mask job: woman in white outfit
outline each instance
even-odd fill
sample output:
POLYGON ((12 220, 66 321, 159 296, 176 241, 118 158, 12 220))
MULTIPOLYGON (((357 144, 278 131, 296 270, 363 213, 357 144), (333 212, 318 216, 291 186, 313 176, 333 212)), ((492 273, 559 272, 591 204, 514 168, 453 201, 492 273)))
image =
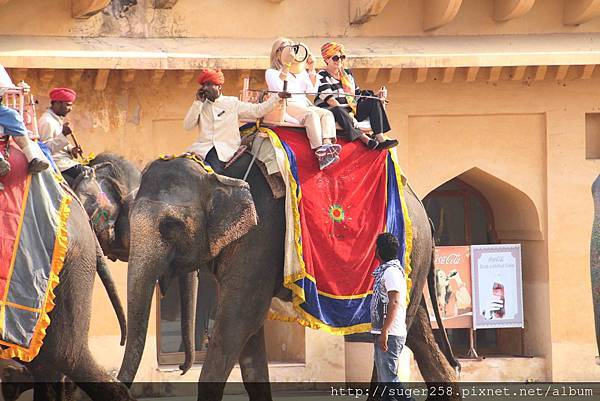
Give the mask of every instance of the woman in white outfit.
POLYGON ((279 38, 273 44, 271 54, 271 68, 266 71, 265 77, 269 90, 279 92, 283 91, 284 81, 287 81, 287 92, 294 93, 287 101, 287 114, 300 122, 306 129, 311 148, 315 151, 321 170, 339 161, 340 145, 335 144, 336 134, 335 120, 333 114, 328 110, 314 106, 304 93, 316 93, 318 82, 313 57, 309 55, 306 63, 309 71, 307 72, 303 65, 295 64, 292 47, 294 43, 286 38, 279 38))

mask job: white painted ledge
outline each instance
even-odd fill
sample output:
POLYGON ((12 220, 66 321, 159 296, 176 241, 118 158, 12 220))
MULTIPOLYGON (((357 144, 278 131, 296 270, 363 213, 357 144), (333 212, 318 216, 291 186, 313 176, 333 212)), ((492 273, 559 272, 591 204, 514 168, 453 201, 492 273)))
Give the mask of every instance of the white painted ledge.
MULTIPOLYGON (((79 69, 108 69, 189 70, 213 65, 225 69, 267 69, 269 64, 270 39, 142 38, 93 38, 0 36, 0 64, 12 68, 79 69)), ((600 64, 600 33, 576 34, 477 36, 345 38, 341 40, 346 46, 349 57, 349 65, 354 68, 411 68, 479 67, 538 65, 581 65, 600 64)), ((326 38, 303 38, 316 55, 326 38)))

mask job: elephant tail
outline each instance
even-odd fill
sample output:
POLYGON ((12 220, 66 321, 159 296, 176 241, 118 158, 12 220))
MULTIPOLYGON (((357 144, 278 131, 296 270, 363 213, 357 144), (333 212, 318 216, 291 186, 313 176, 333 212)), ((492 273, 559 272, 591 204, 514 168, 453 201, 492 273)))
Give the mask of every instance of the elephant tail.
POLYGON ((126 315, 125 315, 123 306, 119 297, 114 280, 113 279, 109 268, 106 262, 105 257, 97 240, 96 242, 96 270, 106 290, 118 320, 121 332, 121 337, 120 344, 121 346, 125 345, 127 333, 126 315))
POLYGON ((434 265, 435 257, 435 239, 433 222, 430 220, 432 235, 432 252, 429 272, 428 273, 428 287, 437 324, 439 329, 438 333, 435 337, 438 344, 450 365, 459 373, 461 368, 460 362, 456 358, 453 353, 449 340, 439 309, 439 302, 435 285, 435 269, 434 265))

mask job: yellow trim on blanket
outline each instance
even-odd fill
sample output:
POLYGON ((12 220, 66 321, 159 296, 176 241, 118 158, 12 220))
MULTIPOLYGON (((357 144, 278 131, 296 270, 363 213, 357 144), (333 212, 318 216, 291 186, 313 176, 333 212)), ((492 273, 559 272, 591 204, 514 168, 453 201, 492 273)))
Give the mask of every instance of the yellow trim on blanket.
POLYGON ((404 266, 406 275, 407 289, 407 305, 409 305, 412 286, 412 280, 410 277, 410 273, 412 272, 411 257, 413 246, 413 235, 412 222, 410 218, 404 192, 405 182, 404 176, 397 158, 396 152, 391 149, 389 150, 393 162, 396 175, 397 184, 400 195, 402 210, 404 219, 405 241, 405 247, 404 266))
POLYGON ((58 222, 49 278, 47 291, 38 322, 37 322, 29 348, 22 347, 17 345, 4 342, 0 342, 1 344, 9 347, 0 353, 0 359, 17 358, 25 362, 30 362, 37 356, 43 344, 47 329, 50 323, 50 319, 48 315, 53 309, 55 305, 54 301, 55 297, 54 290, 59 283, 59 275, 63 267, 68 245, 67 223, 71 211, 69 206, 73 200, 71 196, 65 193, 58 211, 58 222))
POLYGON ((209 165, 205 164, 203 160, 194 153, 190 152, 186 152, 178 155, 169 155, 161 154, 157 157, 161 160, 168 161, 173 160, 177 158, 186 158, 190 159, 194 161, 202 167, 206 172, 210 173, 214 173, 214 171, 209 165))
POLYGON ((329 294, 325 292, 318 290, 317 289, 318 294, 325 296, 329 298, 336 299, 347 300, 363 298, 374 293, 372 290, 367 291, 366 293, 349 295, 339 295, 329 294))
POLYGON ((21 208, 20 215, 20 219, 16 235, 8 273, 6 281, 6 285, 4 295, 2 299, 2 305, 0 305, 0 332, 3 338, 4 336, 5 308, 5 306, 9 292, 10 286, 18 249, 19 247, 19 243, 23 225, 25 211, 27 204, 32 177, 29 173, 27 176, 21 208))
POLYGON ((367 332, 371 330, 371 323, 365 323, 353 326, 343 327, 339 328, 330 326, 316 318, 306 313, 303 309, 297 311, 302 314, 303 318, 297 317, 292 317, 284 316, 274 312, 269 311, 267 318, 271 320, 274 320, 286 322, 296 322, 306 327, 317 330, 322 330, 331 334, 338 335, 347 335, 367 332))
MULTIPOLYGON (((294 223, 294 244, 301 269, 300 273, 289 275, 284 277, 284 286, 292 291, 295 299, 293 303, 295 308, 298 312, 304 312, 298 305, 304 302, 306 298, 303 288, 294 283, 307 277, 306 267, 302 256, 301 231, 299 207, 299 203, 302 196, 299 188, 292 173, 288 158, 286 156, 285 161, 286 169, 289 177, 291 198, 294 223)), ((258 130, 268 135, 274 147, 279 149, 287 155, 281 141, 275 132, 265 127, 258 127, 258 130)), ((313 282, 315 280, 311 277, 313 282)))

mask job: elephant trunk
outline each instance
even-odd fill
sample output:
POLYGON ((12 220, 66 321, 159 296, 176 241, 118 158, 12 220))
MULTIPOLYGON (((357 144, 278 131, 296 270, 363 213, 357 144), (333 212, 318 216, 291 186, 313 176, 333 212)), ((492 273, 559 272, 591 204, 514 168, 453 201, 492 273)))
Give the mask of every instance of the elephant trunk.
POLYGON ((181 315, 181 323, 182 337, 184 348, 185 359, 184 364, 180 366, 182 376, 191 368, 194 362, 195 352, 195 327, 196 305, 198 286, 198 279, 197 272, 196 271, 179 276, 181 315))
POLYGON ((168 268, 168 246, 161 238, 159 233, 153 226, 156 219, 148 214, 134 211, 132 215, 132 245, 130 259, 128 267, 127 292, 127 313, 128 331, 125 351, 118 377, 120 381, 129 385, 133 382, 140 364, 145 345, 152 299, 158 277, 168 268))
MULTIPOLYGON (((592 230, 592 234, 590 248, 590 268, 592 284, 592 290, 595 322, 596 338, 598 350, 598 355, 600 355, 600 176, 598 176, 593 185, 592 190, 594 202, 594 218, 592 230)), ((600 357, 597 356, 596 363, 600 365, 600 357)))

